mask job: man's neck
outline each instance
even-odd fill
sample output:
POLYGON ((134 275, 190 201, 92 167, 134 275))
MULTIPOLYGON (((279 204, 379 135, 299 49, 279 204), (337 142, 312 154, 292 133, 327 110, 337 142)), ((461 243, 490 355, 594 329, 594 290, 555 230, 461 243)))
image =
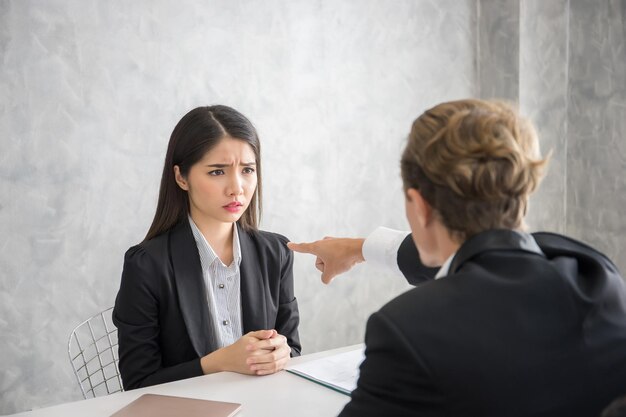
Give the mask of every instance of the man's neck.
POLYGON ((453 238, 449 230, 442 224, 439 221, 434 230, 434 236, 437 246, 437 252, 436 256, 438 265, 443 265, 450 256, 457 252, 460 247, 462 243, 453 238))

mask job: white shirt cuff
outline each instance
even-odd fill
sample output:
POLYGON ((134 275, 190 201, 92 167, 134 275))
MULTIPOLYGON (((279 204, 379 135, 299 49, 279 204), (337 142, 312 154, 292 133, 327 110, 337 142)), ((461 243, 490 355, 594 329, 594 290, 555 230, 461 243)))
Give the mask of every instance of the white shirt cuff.
POLYGON ((403 276, 397 262, 398 251, 401 244, 406 237, 408 232, 391 229, 384 227, 379 227, 370 234, 365 240, 362 249, 363 256, 367 263, 375 266, 393 274, 403 276))

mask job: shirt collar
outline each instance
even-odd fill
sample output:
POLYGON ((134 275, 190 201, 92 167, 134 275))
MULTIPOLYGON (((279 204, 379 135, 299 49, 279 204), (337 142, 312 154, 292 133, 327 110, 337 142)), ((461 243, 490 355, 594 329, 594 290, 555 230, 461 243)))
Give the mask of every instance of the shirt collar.
MULTIPOLYGON (((216 261, 222 264, 218 257, 191 217, 192 216, 188 216, 188 220, 199 251, 204 255, 200 256, 203 270, 207 269, 211 265, 216 261)), ((241 261, 241 249, 238 234, 238 228, 235 222, 233 229, 233 264, 230 265, 240 266, 241 261)))
POLYGON ((241 248, 239 240, 237 223, 234 223, 233 228, 233 258, 236 265, 240 265, 241 261, 241 248))
POLYGON ((436 275, 435 274, 435 279, 439 279, 444 277, 448 275, 451 263, 456 253, 457 252, 453 252, 447 259, 440 268, 436 275))

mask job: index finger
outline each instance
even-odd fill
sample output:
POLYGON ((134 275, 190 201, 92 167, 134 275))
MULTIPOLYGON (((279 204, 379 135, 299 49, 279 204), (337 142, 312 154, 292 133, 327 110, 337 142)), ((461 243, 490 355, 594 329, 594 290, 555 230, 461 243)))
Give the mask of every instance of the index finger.
POLYGON ((295 252, 311 254, 316 254, 314 246, 314 242, 308 243, 300 243, 288 242, 287 244, 288 248, 295 252))

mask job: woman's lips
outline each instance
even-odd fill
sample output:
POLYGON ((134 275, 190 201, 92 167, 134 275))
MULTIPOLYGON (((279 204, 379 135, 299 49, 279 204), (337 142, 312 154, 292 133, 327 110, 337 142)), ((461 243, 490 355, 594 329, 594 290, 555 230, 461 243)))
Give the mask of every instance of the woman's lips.
POLYGON ((236 213, 242 209, 243 205, 241 202, 240 202, 234 201, 236 202, 232 202, 227 205, 226 205, 222 207, 231 213, 236 213))

